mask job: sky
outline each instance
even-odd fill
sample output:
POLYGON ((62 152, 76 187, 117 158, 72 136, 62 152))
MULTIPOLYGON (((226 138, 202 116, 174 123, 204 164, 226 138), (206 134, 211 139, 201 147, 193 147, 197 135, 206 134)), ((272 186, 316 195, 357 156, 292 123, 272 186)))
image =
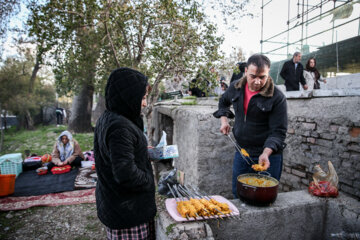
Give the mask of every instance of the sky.
MULTIPOLYGON (((254 17, 245 16, 230 22, 238 26, 238 30, 229 29, 230 26, 223 24, 221 12, 205 7, 205 12, 209 15, 211 20, 217 24, 218 28, 218 35, 224 36, 224 42, 220 49, 227 55, 231 54, 233 48, 240 47, 244 50, 246 58, 255 53, 260 53, 261 49, 261 0, 251 0, 244 12, 252 13, 254 17)), ((290 19, 295 18, 298 12, 297 0, 263 0, 267 4, 264 9, 264 19, 263 24, 264 40, 287 29, 288 11, 288 1, 290 2, 290 19)), ((330 31, 304 41, 303 44, 310 44, 310 51, 314 51, 317 47, 329 44, 336 41, 336 34, 339 41, 358 35, 360 21, 357 20, 343 27, 337 28, 334 32, 330 31)), ((332 15, 328 15, 304 28, 303 32, 303 36, 310 35, 332 27, 332 15)), ((360 0, 355 0, 351 4, 353 8, 351 16, 346 19, 341 19, 335 20, 335 25, 341 24, 355 18, 360 17, 360 0)), ((23 5, 20 13, 10 23, 10 27, 22 27, 22 23, 21 19, 25 19, 28 13, 25 7, 23 5)), ((267 56, 273 61, 281 60, 286 58, 287 48, 282 49, 273 53, 281 55, 276 55, 268 54, 267 56)), ((301 27, 297 27, 289 33, 289 42, 294 42, 301 38, 301 27)), ((10 41, 12 36, 8 36, 8 40, 5 45, 5 51, 4 56, 16 54, 16 49, 11 45, 10 41)), ((267 43, 263 45, 263 53, 283 45, 276 43, 267 43)), ((278 42, 286 42, 287 37, 286 33, 271 40, 278 42)), ((322 12, 333 8, 333 2, 330 1, 323 6, 322 12)), ((289 48, 289 54, 301 50, 299 45, 294 45, 289 48)), ((308 15, 309 19, 319 14, 320 10, 316 10, 308 15)), ((320 0, 305 0, 305 3, 310 2, 314 5, 320 3, 320 0)), ((296 19, 288 26, 294 26, 300 19, 296 19)), ((335 6, 343 4, 341 2, 337 2, 335 6)))
MULTIPOLYGON (((222 33, 225 37, 224 43, 221 49, 227 53, 231 52, 231 47, 241 47, 245 52, 247 57, 253 53, 261 53, 261 0, 253 0, 248 10, 256 16, 252 18, 244 17, 235 22, 239 27, 238 31, 229 30, 225 25, 218 21, 219 33, 222 33)), ((336 42, 336 34, 339 41, 359 35, 359 28, 360 20, 355 18, 360 18, 360 1, 354 0, 351 5, 353 9, 350 16, 345 19, 338 19, 334 21, 335 26, 342 24, 354 18, 353 22, 335 29, 334 34, 330 31, 308 39, 303 41, 303 44, 310 44, 310 51, 315 51, 317 47, 322 46, 336 42)), ((264 3, 270 2, 264 8, 264 17, 263 30, 264 40, 287 29, 288 11, 288 0, 264 0, 264 3)), ((333 23, 332 21, 333 15, 329 14, 303 28, 303 37, 309 36, 325 30, 331 28, 333 23)), ((283 44, 275 43, 263 43, 263 49, 264 53, 272 49, 280 47, 286 43, 287 38, 287 34, 285 33, 271 40, 275 42, 283 42, 283 44)), ((288 26, 293 27, 297 22, 301 22, 301 19, 296 19, 298 11, 297 4, 298 0, 290 0, 290 19, 296 18, 288 26)), ((286 58, 287 49, 286 47, 273 53, 285 55, 280 55, 266 54, 273 61, 282 60, 286 58)), ((301 38, 301 26, 300 26, 289 32, 289 42, 295 42, 301 38)), ((331 0, 325 4, 322 9, 323 13, 328 10, 330 10, 335 6, 331 0)), ((289 47, 289 55, 296 51, 301 51, 300 44, 289 47)), ((320 14, 320 8, 308 14, 308 20, 320 14)), ((308 10, 314 5, 320 4, 320 0, 304 0, 312 4, 308 6, 308 10)), ((337 2, 336 6, 343 4, 343 2, 337 2)), ((306 7, 303 9, 306 11, 306 7)), ((300 14, 302 9, 300 8, 300 14)))

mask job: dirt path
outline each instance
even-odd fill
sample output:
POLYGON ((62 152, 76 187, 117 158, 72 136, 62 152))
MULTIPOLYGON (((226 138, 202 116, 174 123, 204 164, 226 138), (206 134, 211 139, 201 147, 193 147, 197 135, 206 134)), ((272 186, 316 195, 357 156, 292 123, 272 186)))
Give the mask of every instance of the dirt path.
MULTIPOLYGON (((96 203, 91 204, 82 204, 65 206, 49 207, 34 207, 24 210, 16 211, 0 212, 0 240, 12 240, 16 239, 23 240, 32 240, 55 239, 60 240, 64 239, 69 240, 87 240, 94 239, 99 240, 106 239, 106 234, 105 227, 98 219, 96 211, 96 203)), ((165 206, 164 202, 166 198, 156 193, 157 210, 164 210, 165 206)))
POLYGON ((23 240, 34 239, 70 239, 75 240, 106 239, 106 233, 104 225, 98 220, 96 213, 96 204, 78 204, 80 205, 75 205, 52 207, 35 207, 24 210, 18 211, 0 212, 0 239, 19 239, 23 240))

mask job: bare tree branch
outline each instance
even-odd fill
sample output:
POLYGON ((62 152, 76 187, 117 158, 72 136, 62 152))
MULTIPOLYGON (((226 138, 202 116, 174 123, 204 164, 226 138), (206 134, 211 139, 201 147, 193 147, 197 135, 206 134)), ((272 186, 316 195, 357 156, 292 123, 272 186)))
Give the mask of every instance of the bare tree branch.
POLYGON ((120 68, 120 65, 116 52, 113 42, 111 38, 107 24, 107 21, 109 17, 109 11, 110 3, 108 0, 108 7, 106 13, 106 17, 104 23, 105 28, 108 39, 111 45, 113 54, 118 68, 119 66, 120 68))
POLYGON ((149 22, 146 32, 143 37, 140 43, 140 37, 139 40, 139 50, 138 55, 136 59, 136 65, 140 63, 143 56, 143 52, 145 48, 145 42, 150 33, 150 31, 152 28, 152 24, 153 23, 149 22))
POLYGON ((131 64, 132 65, 133 60, 131 56, 132 56, 130 47, 127 37, 125 30, 121 24, 119 22, 118 25, 122 34, 122 35, 124 39, 125 46, 127 50, 131 64))

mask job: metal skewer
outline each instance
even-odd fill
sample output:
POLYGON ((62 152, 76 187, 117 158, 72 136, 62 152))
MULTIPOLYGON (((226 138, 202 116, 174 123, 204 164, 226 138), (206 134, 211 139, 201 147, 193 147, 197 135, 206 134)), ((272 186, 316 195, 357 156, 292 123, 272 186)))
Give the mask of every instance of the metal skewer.
MULTIPOLYGON (((178 195, 179 197, 183 197, 182 196, 178 190, 176 186, 177 185, 173 185, 173 187, 175 191, 178 195)), ((196 220, 197 220, 196 217, 192 217, 196 220)), ((185 197, 183 201, 187 201, 185 199, 185 197)), ((196 215, 198 214, 196 213, 195 213, 196 215)))
POLYGON ((256 164, 249 155, 248 157, 247 157, 243 154, 241 150, 244 149, 235 141, 234 141, 230 135, 231 134, 227 134, 227 135, 237 150, 245 161, 246 161, 248 165, 251 165, 256 164), (246 159, 249 158, 252 164, 250 164, 248 160, 246 159))
MULTIPOLYGON (((177 188, 180 193, 184 195, 188 195, 187 196, 189 200, 190 201, 192 197, 191 196, 188 192, 184 191, 183 187, 182 189, 180 184, 177 188)), ((199 215, 196 213, 195 213, 197 217, 201 217, 205 220, 206 220, 204 216, 200 215, 199 215)), ((207 212, 205 208, 204 210, 207 212)), ((195 207, 194 204, 193 206, 195 207)))
MULTIPOLYGON (((198 196, 192 192, 188 189, 183 186, 179 185, 179 189, 183 190, 182 191, 187 193, 187 195, 195 199, 198 199, 198 196)), ((202 209, 208 214, 210 215, 206 217, 210 218, 210 216, 214 216, 215 218, 219 218, 224 219, 221 216, 217 215, 215 215, 211 213, 207 210, 205 206, 202 209)), ((205 219, 204 216, 203 218, 205 219)))
MULTIPOLYGON (((202 193, 198 190, 197 190, 192 186, 190 186, 194 193, 200 197, 205 198, 203 199, 211 200, 212 198, 203 193, 202 193)), ((227 214, 225 214, 220 211, 220 213, 224 214, 223 215, 231 217, 235 219, 239 219, 241 218, 237 216, 232 214, 233 213, 229 213, 229 215, 227 214)), ((190 191, 188 187, 185 185, 184 187, 190 191)), ((218 209, 215 210, 219 211, 218 209)))
MULTIPOLYGON (((175 201, 178 202, 176 199, 176 196, 171 187, 167 182, 167 185, 171 193, 174 197, 175 201)), ((187 215, 186 214, 186 219, 189 220, 189 216, 187 215)), ((179 197, 180 202, 179 200, 180 203, 181 200, 180 195, 179 197)))
MULTIPOLYGON (((219 213, 225 216, 229 216, 228 215, 224 213, 217 208, 214 208, 214 210, 215 210, 219 213)), ((219 215, 215 215, 211 214, 212 216, 216 216, 222 219, 224 219, 219 215)), ((207 197, 202 196, 198 194, 199 197, 202 198, 206 199, 206 198, 207 197)), ((191 192, 188 188, 187 189, 185 185, 184 188, 186 188, 186 191, 191 192)), ((211 199, 209 198, 207 199, 207 200, 211 199)))

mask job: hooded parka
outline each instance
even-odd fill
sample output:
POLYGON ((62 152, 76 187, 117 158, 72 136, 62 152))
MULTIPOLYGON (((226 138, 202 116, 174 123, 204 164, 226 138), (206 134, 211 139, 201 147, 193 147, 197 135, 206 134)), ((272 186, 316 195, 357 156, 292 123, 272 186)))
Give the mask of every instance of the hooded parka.
POLYGON ((112 229, 130 228, 153 220, 156 214, 155 191, 154 178, 147 151, 147 141, 143 132, 143 122, 141 116, 141 105, 142 99, 146 92, 147 81, 147 77, 137 71, 127 68, 119 68, 110 74, 105 91, 106 109, 97 122, 95 130, 94 141, 94 151, 98 180, 96 190, 96 201, 98 217, 103 224, 112 229))

